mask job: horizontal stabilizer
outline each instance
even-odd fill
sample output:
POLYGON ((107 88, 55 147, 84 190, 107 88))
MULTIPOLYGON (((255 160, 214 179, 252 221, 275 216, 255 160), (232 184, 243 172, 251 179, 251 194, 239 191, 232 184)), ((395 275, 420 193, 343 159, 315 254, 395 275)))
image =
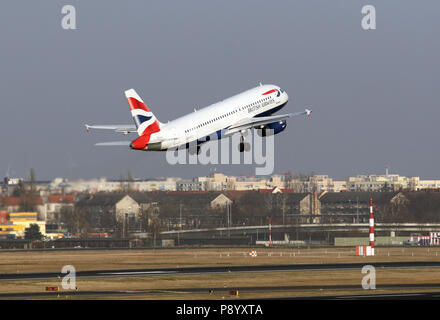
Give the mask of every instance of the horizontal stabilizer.
POLYGON ((125 134, 133 132, 137 132, 137 130, 135 126, 131 125, 91 125, 85 124, 85 126, 88 133, 91 129, 106 130, 112 130, 116 132, 124 133, 125 134))
POLYGON ((131 142, 132 141, 113 141, 111 142, 106 142, 96 143, 95 146, 129 146, 131 142))

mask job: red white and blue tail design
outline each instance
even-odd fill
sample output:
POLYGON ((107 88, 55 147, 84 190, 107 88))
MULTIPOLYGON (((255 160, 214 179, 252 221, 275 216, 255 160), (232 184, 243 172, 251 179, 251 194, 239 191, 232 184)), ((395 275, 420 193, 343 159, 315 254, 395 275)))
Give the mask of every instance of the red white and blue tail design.
POLYGON ((154 115, 133 88, 125 91, 125 94, 129 104, 132 116, 136 125, 138 134, 139 136, 148 135, 160 131, 160 123, 154 115))

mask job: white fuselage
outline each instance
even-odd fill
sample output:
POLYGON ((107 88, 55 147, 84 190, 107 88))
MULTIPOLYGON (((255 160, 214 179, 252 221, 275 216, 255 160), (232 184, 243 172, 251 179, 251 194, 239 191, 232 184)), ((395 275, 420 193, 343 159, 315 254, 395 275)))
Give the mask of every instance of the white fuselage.
POLYGON ((288 95, 277 86, 273 85, 261 85, 196 111, 161 125, 160 131, 151 135, 150 143, 161 143, 161 149, 165 150, 169 148, 176 147, 198 140, 203 141, 208 136, 215 137, 218 139, 224 138, 224 130, 242 120, 256 117, 269 115, 281 109, 288 102, 288 95), (272 93, 266 93, 274 89, 272 93))

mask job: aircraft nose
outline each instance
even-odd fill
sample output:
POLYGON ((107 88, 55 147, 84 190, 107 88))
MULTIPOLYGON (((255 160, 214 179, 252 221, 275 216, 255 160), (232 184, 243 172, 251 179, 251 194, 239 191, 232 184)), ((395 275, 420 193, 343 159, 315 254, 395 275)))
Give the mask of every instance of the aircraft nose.
POLYGON ((129 147, 132 149, 134 149, 134 147, 133 143, 130 143, 129 147))

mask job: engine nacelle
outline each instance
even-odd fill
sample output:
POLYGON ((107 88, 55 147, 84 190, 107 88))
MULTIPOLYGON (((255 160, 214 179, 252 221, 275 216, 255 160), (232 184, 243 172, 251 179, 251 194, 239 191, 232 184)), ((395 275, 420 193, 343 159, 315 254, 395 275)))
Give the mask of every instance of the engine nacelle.
POLYGON ((261 128, 261 136, 265 137, 268 133, 268 129, 273 130, 273 134, 277 134, 281 132, 286 129, 287 125, 287 121, 285 120, 281 121, 274 122, 264 126, 265 127, 261 128))

